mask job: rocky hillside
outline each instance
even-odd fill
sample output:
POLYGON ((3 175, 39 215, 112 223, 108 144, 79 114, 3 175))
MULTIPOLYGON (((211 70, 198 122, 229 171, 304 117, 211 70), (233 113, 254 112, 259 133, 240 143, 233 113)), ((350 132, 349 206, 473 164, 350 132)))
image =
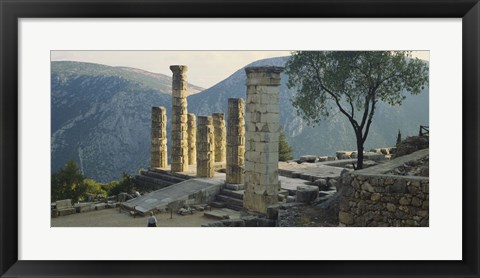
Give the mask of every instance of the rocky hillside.
MULTIPOLYGON (((150 142, 150 116, 151 106, 165 106, 167 110, 167 117, 171 119, 171 77, 130 68, 112 67, 96 64, 73 62, 51 62, 51 86, 52 90, 51 107, 52 118, 51 125, 52 171, 56 171, 71 159, 77 161, 86 176, 104 182, 119 178, 123 172, 133 174, 140 168, 148 167, 150 142)), ((280 90, 281 121, 296 157, 304 154, 333 155, 337 149, 355 149, 355 141, 349 123, 339 114, 313 128, 306 125, 296 114, 290 103, 290 98, 296 93, 286 87, 287 76, 282 74, 282 84, 280 90)), ((404 137, 418 133, 419 125, 428 125, 428 88, 418 96, 407 95, 404 105, 395 107, 380 105, 376 113, 366 145, 367 148, 394 145, 399 128, 404 137)), ((188 99, 188 110, 199 115, 206 115, 216 112, 227 112, 227 99, 231 97, 245 97, 245 76, 244 69, 240 69, 228 78, 206 90, 191 84, 188 99)), ((280 57, 255 62, 248 66, 272 65, 283 66, 288 58, 280 57)), ((166 128, 170 131, 170 123, 166 128)))
MULTIPOLYGON (((356 148, 355 137, 350 124, 343 115, 339 113, 314 127, 307 126, 301 118, 297 116, 296 111, 292 106, 290 100, 295 93, 294 89, 288 89, 287 84, 288 76, 282 73, 282 83, 280 89, 280 121, 293 148, 295 157, 306 154, 323 155, 334 155, 336 150, 352 150, 356 148)), ((394 146, 399 128, 404 137, 418 134, 419 125, 428 125, 429 110, 428 106, 429 98, 428 87, 419 95, 413 96, 408 93, 405 94, 406 98, 402 106, 390 106, 379 102, 366 144, 366 149, 383 146, 394 146)), ((210 88, 188 98, 189 104, 189 109, 199 115, 207 115, 213 112, 227 112, 227 98, 236 97, 246 98, 246 90, 245 86, 246 78, 244 69, 240 69, 225 80, 210 88)), ((278 57, 254 62, 247 66, 262 66, 266 65, 277 66, 284 66, 288 57, 278 57)))
MULTIPOLYGON (((86 176, 104 182, 119 178, 123 172, 134 173, 141 167, 147 166, 149 157, 150 119, 152 106, 166 106, 169 113, 171 106, 171 77, 143 71, 137 69, 113 67, 95 64, 72 62, 51 62, 51 156, 52 160, 51 169, 55 171, 64 165, 67 161, 72 159, 76 161, 86 176)), ((190 94, 200 92, 202 88, 190 84, 190 94)))

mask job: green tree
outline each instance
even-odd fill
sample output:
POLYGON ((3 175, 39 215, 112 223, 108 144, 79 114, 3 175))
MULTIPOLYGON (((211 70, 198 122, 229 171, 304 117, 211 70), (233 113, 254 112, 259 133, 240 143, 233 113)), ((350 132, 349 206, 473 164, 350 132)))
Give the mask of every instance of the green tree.
POLYGON ((354 130, 358 154, 357 161, 357 169, 363 169, 363 158, 364 144, 368 135, 378 100, 391 105, 400 105, 405 98, 404 92, 408 91, 412 94, 419 94, 426 84, 428 86, 428 65, 424 62, 411 56, 411 51, 299 51, 293 53, 286 65, 286 72, 289 76, 288 85, 290 89, 295 87, 299 90, 292 100, 292 104, 297 109, 297 113, 309 124, 314 125, 338 111, 347 118, 354 130))
POLYGON ((400 145, 402 141, 402 138, 401 133, 399 128, 396 141, 396 146, 400 145))
POLYGON ((289 145, 283 129, 280 130, 279 143, 279 161, 285 161, 293 159, 292 150, 292 149, 289 145))
POLYGON ((86 193, 87 194, 89 194, 95 197, 99 196, 103 196, 107 197, 108 192, 105 189, 103 184, 99 183, 92 179, 85 179, 84 182, 86 186, 85 195, 81 197, 86 197, 86 193))
POLYGON ((117 195, 122 192, 130 193, 135 190, 137 190, 137 187, 135 183, 135 177, 131 176, 124 172, 122 175, 122 177, 114 187, 112 187, 109 193, 111 195, 117 195))
POLYGON ((51 187, 51 197, 52 201, 64 199, 72 199, 73 202, 77 202, 80 198, 85 192, 87 187, 84 182, 85 178, 81 173, 75 161, 71 160, 65 164, 65 166, 58 171, 52 174, 51 187))

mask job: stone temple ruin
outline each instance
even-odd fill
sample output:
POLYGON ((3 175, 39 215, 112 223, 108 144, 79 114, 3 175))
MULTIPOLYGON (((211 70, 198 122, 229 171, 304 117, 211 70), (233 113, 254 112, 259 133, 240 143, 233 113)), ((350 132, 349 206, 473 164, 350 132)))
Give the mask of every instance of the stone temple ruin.
MULTIPOLYGON (((395 174, 406 169, 396 169, 418 159, 428 158, 428 149, 418 151, 399 160, 392 160, 387 163, 381 161, 390 159, 394 150, 384 148, 365 153, 365 166, 380 164, 364 170, 354 171, 350 167, 355 161, 355 152, 338 151, 335 157, 306 155, 294 162, 279 162, 280 109, 279 98, 282 67, 246 67, 246 98, 229 98, 227 114, 219 112, 208 115, 196 115, 187 111, 187 65, 174 65, 170 67, 173 74, 172 82, 171 147, 169 166, 167 154, 167 115, 165 107, 152 107, 150 169, 141 171, 136 177, 136 183, 152 189, 150 193, 121 202, 120 206, 136 215, 169 210, 181 213, 215 207, 222 210, 204 211, 205 216, 219 219, 217 223, 207 226, 254 226, 258 227, 275 226, 294 226, 298 224, 294 220, 302 206, 329 207, 336 200, 337 208, 334 212, 337 226, 428 226, 428 178, 399 176, 395 174)), ((62 209, 64 215, 71 211, 62 209)))
POLYGON ((173 74, 172 82, 171 149, 171 165, 167 165, 167 122, 166 107, 152 107, 152 139, 150 169, 137 176, 137 182, 157 190, 139 198, 124 203, 124 207, 144 213, 154 210, 160 210, 171 202, 183 199, 187 203, 204 202, 219 206, 226 205, 232 209, 248 211, 254 213, 266 213, 269 206, 277 204, 279 199, 280 185, 278 165, 279 115, 279 95, 280 75, 283 69, 279 67, 252 67, 246 69, 247 79, 246 100, 232 98, 228 100, 227 119, 224 113, 218 112, 211 115, 195 115, 187 111, 187 66, 176 65, 170 67, 173 74), (189 196, 183 196, 184 191, 175 189, 193 185, 201 180, 206 188, 197 188, 199 192, 189 192, 189 196), (215 170, 225 168, 225 176, 215 170))

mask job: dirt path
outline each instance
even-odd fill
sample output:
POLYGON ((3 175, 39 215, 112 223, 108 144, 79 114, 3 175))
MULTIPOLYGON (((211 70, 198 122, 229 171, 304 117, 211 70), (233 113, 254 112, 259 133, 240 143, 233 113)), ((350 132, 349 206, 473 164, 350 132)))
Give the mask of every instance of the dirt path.
MULTIPOLYGON (((146 227, 148 217, 141 217, 141 216, 134 218, 126 212, 121 212, 117 209, 106 209, 104 210, 87 212, 83 213, 78 213, 66 216, 63 216, 51 219, 51 227, 146 227)), ((215 219, 205 217, 203 212, 197 212, 192 215, 181 216, 175 213, 173 215, 173 219, 170 219, 170 213, 157 214, 156 216, 159 227, 197 227, 212 222, 219 221, 215 219)))

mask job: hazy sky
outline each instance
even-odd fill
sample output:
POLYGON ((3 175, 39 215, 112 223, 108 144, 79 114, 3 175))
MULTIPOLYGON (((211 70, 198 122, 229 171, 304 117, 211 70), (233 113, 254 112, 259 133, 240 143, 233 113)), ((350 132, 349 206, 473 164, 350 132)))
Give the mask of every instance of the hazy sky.
MULTIPOLYGON (((239 69, 254 61, 261 59, 290 55, 290 51, 51 51, 51 61, 73 61, 88 62, 114 66, 123 66, 136 68, 156 73, 160 73, 171 76, 170 65, 187 65, 189 69, 187 73, 187 77, 189 82, 201 87, 208 88, 225 79, 239 69)), ((425 60, 429 60, 429 51, 415 51, 413 55, 425 60)))

